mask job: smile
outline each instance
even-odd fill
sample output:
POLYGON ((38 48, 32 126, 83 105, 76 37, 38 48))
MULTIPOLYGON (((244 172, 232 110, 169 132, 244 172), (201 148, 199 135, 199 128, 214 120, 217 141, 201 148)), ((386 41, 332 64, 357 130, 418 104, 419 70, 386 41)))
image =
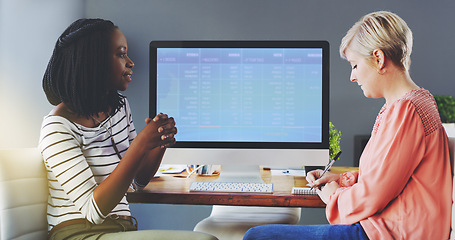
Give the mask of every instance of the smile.
POLYGON ((132 73, 126 73, 123 75, 129 82, 132 81, 132 77, 131 79, 132 73))

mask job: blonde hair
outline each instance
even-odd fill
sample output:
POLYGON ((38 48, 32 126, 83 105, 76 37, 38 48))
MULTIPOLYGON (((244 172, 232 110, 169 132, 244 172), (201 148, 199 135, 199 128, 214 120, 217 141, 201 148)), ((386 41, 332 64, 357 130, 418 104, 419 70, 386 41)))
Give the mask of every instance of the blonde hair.
POLYGON ((412 32, 404 20, 397 15, 387 11, 378 11, 366 15, 353 25, 342 40, 340 47, 340 54, 342 58, 346 58, 345 54, 348 49, 368 59, 372 58, 374 50, 379 49, 383 51, 386 58, 390 59, 393 63, 404 70, 409 70, 411 62, 410 57, 412 51, 413 39, 412 32))

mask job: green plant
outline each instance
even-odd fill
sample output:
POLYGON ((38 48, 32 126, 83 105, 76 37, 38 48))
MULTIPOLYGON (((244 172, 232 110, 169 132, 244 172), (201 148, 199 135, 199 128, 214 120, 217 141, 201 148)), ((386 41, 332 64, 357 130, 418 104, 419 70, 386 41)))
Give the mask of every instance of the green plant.
POLYGON ((451 96, 439 95, 434 95, 435 100, 438 108, 442 123, 454 123, 455 121, 455 98, 451 96))
POLYGON ((333 159, 337 153, 341 150, 340 144, 341 138, 341 132, 335 128, 335 127, 332 122, 329 122, 329 155, 330 159, 333 159))

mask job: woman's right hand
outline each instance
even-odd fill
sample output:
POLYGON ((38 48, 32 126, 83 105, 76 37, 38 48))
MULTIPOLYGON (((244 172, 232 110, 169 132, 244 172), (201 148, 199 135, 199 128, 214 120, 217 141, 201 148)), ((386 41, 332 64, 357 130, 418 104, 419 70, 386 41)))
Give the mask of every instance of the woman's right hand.
POLYGON ((163 148, 171 146, 175 143, 175 135, 177 134, 177 130, 174 119, 165 114, 161 113, 152 119, 148 118, 145 121, 147 125, 139 132, 135 140, 143 147, 146 148, 143 150, 150 150, 154 149, 158 147, 163 148))
POLYGON ((310 186, 317 188, 321 187, 321 186, 334 181, 338 182, 340 176, 341 175, 328 172, 326 172, 322 178, 320 178, 321 174, 322 174, 323 170, 319 169, 311 171, 307 174, 306 179, 308 182, 310 186))

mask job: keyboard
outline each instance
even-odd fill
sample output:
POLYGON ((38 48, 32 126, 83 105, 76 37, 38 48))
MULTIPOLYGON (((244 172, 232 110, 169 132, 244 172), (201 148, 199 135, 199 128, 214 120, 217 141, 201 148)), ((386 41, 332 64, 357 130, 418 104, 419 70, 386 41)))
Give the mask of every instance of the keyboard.
POLYGON ((271 183, 244 182, 192 182, 190 186, 189 191, 207 192, 228 192, 233 193, 231 192, 240 193, 273 193, 273 184, 271 183))

